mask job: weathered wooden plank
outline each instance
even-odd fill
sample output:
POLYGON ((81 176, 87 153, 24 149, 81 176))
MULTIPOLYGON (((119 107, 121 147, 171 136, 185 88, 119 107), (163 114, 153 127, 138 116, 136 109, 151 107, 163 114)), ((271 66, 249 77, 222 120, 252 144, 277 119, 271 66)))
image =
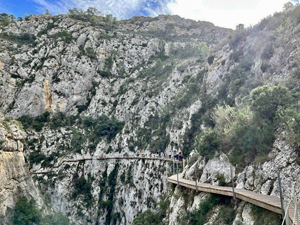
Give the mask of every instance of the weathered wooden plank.
MULTIPOLYGON (((235 189, 236 198, 240 199, 268 210, 276 213, 281 214, 281 206, 279 197, 260 194, 250 191, 242 189, 235 189)), ((218 186, 205 183, 197 183, 197 187, 199 191, 200 191, 222 195, 229 196, 233 196, 232 188, 228 187, 218 186)), ((181 178, 179 178, 179 185, 192 189, 196 190, 196 187, 194 181, 181 178)), ((296 224, 294 220, 294 209, 289 208, 288 213, 289 216, 292 222, 296 224)), ((175 175, 168 177, 168 181, 171 183, 177 184, 177 179, 175 175)), ((299 204, 298 209, 299 210, 300 209, 300 205, 299 204)))

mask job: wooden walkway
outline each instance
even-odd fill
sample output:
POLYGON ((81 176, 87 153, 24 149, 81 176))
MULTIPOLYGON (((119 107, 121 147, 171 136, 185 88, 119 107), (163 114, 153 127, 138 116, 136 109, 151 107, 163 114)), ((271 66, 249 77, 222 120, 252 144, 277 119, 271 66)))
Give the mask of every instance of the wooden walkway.
MULTIPOLYGON (((242 189, 238 189, 234 188, 236 198, 237 198, 250 203, 271 211, 280 214, 282 213, 281 207, 280 198, 273 196, 259 194, 254 192, 242 189)), ((229 196, 233 197, 232 187, 227 187, 219 186, 203 183, 197 183, 197 188, 199 191, 229 196)), ((188 188, 196 190, 196 186, 194 181, 183 179, 181 173, 177 183, 177 174, 167 178, 170 183, 177 184, 188 188)), ((295 210, 289 206, 288 215, 293 224, 297 224, 296 218, 294 219, 295 210)), ((300 204, 297 211, 299 216, 300 204)), ((300 221, 297 222, 300 224, 300 221)))
POLYGON ((112 160, 144 160, 158 160, 167 162, 182 163, 184 168, 184 161, 173 160, 173 159, 161 157, 141 157, 131 156, 125 157, 119 156, 121 157, 102 157, 104 158, 98 157, 94 157, 74 159, 62 159, 58 164, 51 167, 49 167, 47 171, 34 171, 30 173, 33 174, 47 174, 51 172, 53 170, 51 169, 59 168, 62 164, 67 163, 77 162, 86 161, 101 160, 99 161, 112 160))

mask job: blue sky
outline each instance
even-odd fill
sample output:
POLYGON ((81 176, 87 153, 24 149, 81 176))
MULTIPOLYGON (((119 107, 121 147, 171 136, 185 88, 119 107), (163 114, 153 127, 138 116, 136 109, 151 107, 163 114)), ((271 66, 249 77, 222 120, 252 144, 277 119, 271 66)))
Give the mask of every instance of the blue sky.
MULTIPOLYGON (((94 7, 101 11, 104 14, 112 14, 120 19, 126 19, 136 15, 152 16, 156 16, 160 14, 175 14, 185 18, 213 22, 215 25, 225 27, 234 28, 237 24, 242 23, 247 26, 256 24, 265 17, 277 11, 281 11, 284 4, 289 0, 0 0, 0 13, 5 12, 9 14, 14 14, 16 17, 25 15, 25 13, 30 14, 40 14, 45 12, 46 8, 53 14, 57 14, 66 13, 68 9, 75 7, 85 9, 89 7, 94 7)), ((292 2, 299 2, 299 0, 292 0, 292 2)))

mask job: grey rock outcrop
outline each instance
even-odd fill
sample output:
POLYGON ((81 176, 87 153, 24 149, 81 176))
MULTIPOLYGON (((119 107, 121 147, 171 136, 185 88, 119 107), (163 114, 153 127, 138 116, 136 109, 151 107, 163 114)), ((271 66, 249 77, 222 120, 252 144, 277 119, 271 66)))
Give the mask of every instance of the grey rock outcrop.
POLYGON ((29 170, 28 164, 25 163, 23 152, 23 142, 26 136, 26 134, 20 127, 17 121, 10 120, 1 115, 0 116, 0 203, 0 218, 1 224, 8 224, 9 220, 11 217, 16 203, 21 196, 25 196, 28 198, 33 198, 41 208, 43 204, 43 200, 40 193, 38 189, 35 185, 30 173, 29 170))

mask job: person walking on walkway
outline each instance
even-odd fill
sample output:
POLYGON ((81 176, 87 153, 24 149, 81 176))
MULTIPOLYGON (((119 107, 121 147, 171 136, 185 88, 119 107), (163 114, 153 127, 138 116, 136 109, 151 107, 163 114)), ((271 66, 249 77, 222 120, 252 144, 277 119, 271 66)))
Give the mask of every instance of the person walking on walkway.
POLYGON ((180 151, 178 156, 178 160, 181 161, 183 160, 183 155, 181 151, 180 151))
POLYGON ((177 160, 178 159, 178 155, 176 151, 174 149, 174 160, 177 160))

